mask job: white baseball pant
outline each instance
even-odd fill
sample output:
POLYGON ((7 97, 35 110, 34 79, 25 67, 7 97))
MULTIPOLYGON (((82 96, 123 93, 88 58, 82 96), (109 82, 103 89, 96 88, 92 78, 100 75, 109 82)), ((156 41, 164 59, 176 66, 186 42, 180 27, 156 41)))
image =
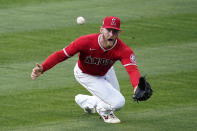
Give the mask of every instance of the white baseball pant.
POLYGON ((92 96, 88 95, 79 94, 75 96, 75 100, 78 105, 82 108, 85 109, 86 107, 100 109, 98 110, 105 111, 113 111, 121 109, 124 105, 125 103, 125 99, 123 95, 120 92, 119 84, 114 70, 113 67, 103 76, 95 76, 84 73, 81 70, 78 66, 78 64, 77 63, 74 69, 74 73, 76 80, 92 94, 92 96))

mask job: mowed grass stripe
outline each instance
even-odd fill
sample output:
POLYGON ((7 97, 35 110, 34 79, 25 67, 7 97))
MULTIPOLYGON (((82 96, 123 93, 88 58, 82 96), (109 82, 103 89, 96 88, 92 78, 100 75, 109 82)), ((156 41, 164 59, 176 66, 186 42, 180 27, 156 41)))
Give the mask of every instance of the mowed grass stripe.
POLYGON ((188 106, 189 107, 179 108, 175 108, 159 110, 148 110, 144 112, 128 112, 120 113, 122 119, 122 123, 118 125, 112 125, 102 124, 97 115, 93 115, 89 116, 84 114, 82 119, 80 116, 78 120, 74 119, 67 120, 67 121, 63 120, 54 122, 43 123, 36 126, 33 125, 15 128, 16 130, 17 131, 30 130, 37 131, 48 130, 52 131, 67 130, 83 130, 81 131, 93 130, 97 131, 102 130, 108 130, 112 129, 116 131, 127 130, 138 130, 147 131, 158 130, 162 131, 169 130, 171 131, 176 130, 182 130, 182 129, 194 131, 195 130, 196 120, 193 116, 193 114, 194 116, 196 111, 194 107, 188 106), (185 117, 191 118, 189 119, 185 119, 185 117), (73 127, 69 126, 69 125, 73 124, 73 127), (144 126, 143 130, 140 126, 144 126), (98 127, 100 128, 94 128, 96 127, 94 126, 98 127))
MULTIPOLYGON (((149 18, 161 16, 168 16, 180 14, 184 13, 188 14, 196 12, 195 8, 189 8, 194 5, 195 5, 196 1, 194 0, 190 0, 184 6, 184 2, 167 0, 165 2, 152 0, 147 2, 146 0, 141 1, 145 4, 141 4, 134 0, 124 0, 124 2, 120 1, 116 1, 94 0, 95 1, 89 0, 83 1, 77 0, 73 1, 65 1, 51 2, 47 3, 38 1, 34 2, 30 2, 29 4, 22 4, 28 2, 21 1, 22 5, 27 5, 20 7, 22 6, 17 7, 18 1, 15 8, 4 8, 0 9, 0 14, 1 18, 0 20, 1 26, 0 34, 15 32, 27 31, 45 29, 55 29, 72 26, 75 26, 75 21, 76 17, 82 15, 87 19, 87 23, 91 23, 91 24, 95 23, 97 24, 102 22, 102 18, 107 15, 113 15, 115 14, 120 17, 122 21, 126 21, 130 19, 134 19, 149 18), (119 5, 117 10, 116 5, 119 5), (107 12, 104 10, 108 10, 107 12)), ((6 6, 5 2, 1 2, 2 3, 6 6)), ((14 5, 14 1, 13 4, 11 7, 14 5)), ((10 4, 10 2, 7 3, 10 4)))
POLYGON ((155 108, 155 110, 148 110, 141 112, 124 112, 122 116, 124 117, 127 123, 132 123, 133 125, 137 125, 137 122, 141 122, 140 126, 144 126, 145 128, 141 130, 157 130, 161 131, 170 130, 180 130, 184 129, 186 130, 190 130, 194 131, 196 129, 195 127, 197 118, 193 117, 195 114, 197 110, 196 109, 197 105, 194 106, 189 106, 173 108, 165 108, 163 109, 159 108, 160 109, 155 108), (188 119, 185 118, 187 117, 188 119), (129 122, 128 120, 129 118, 129 122))
POLYGON ((143 72, 151 75, 152 74, 158 74, 158 75, 175 72, 184 72, 197 70, 196 66, 195 66, 197 63, 197 61, 195 61, 197 58, 195 49, 196 51, 197 47, 197 43, 186 43, 184 44, 179 44, 171 46, 163 46, 150 48, 138 49, 136 50, 137 56, 139 62, 139 66, 142 71, 143 72))
POLYGON ((164 45, 169 45, 185 43, 190 43, 194 42, 194 44, 197 40, 196 36, 197 32, 197 24, 194 19, 197 15, 195 14, 188 15, 186 14, 181 14, 183 15, 166 16, 168 17, 163 16, 159 17, 146 18, 139 20, 132 20, 128 21, 125 25, 123 23, 123 29, 122 33, 120 37, 127 41, 125 42, 131 45, 130 46, 134 49, 137 47, 151 47, 164 45), (185 22, 189 22, 187 21, 191 22, 190 24, 186 24, 185 22), (187 20, 183 20, 184 17, 187 20))

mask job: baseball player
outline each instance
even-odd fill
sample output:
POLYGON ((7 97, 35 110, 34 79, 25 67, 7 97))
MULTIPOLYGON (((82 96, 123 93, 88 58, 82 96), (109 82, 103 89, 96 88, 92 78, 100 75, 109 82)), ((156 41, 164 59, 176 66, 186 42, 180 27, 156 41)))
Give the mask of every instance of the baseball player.
POLYGON ((121 31, 120 28, 120 19, 116 17, 112 16, 108 16, 104 18, 103 23, 100 29, 100 33, 96 34, 91 34, 79 37, 74 41, 66 47, 59 51, 53 53, 40 65, 38 63, 32 72, 31 77, 34 80, 46 71, 50 69, 59 63, 69 58, 78 53, 79 55, 79 59, 74 68, 74 75, 77 81, 93 95, 89 95, 79 94, 75 96, 75 101, 85 112, 90 113, 97 113, 103 118, 104 122, 109 123, 120 123, 120 120, 114 115, 114 111, 119 110, 123 107, 125 103, 125 97, 121 94, 119 85, 113 66, 114 63, 119 60, 125 68, 129 75, 131 83, 135 91, 136 88, 139 82, 140 74, 136 65, 135 57, 134 53, 131 48, 121 41, 118 37, 121 31))

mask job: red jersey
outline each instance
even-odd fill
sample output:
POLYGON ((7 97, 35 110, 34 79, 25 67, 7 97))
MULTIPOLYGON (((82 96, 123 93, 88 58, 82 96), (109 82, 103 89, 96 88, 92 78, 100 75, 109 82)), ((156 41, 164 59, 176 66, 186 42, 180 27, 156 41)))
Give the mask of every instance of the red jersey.
POLYGON ((122 64, 126 69, 129 74, 133 87, 135 87, 138 83, 140 75, 136 65, 134 53, 130 47, 129 47, 118 38, 115 42, 114 46, 112 48, 108 49, 103 48, 100 42, 99 41, 100 34, 91 34, 84 36, 80 37, 74 41, 69 45, 67 47, 63 48, 63 51, 59 51, 57 56, 56 59, 55 57, 56 61, 55 63, 52 62, 53 65, 49 64, 50 62, 45 61, 42 65, 45 71, 49 69, 55 65, 56 64, 70 57, 71 57, 77 53, 79 53, 79 56, 78 65, 84 74, 85 73, 92 75, 101 76, 105 75, 107 72, 111 67, 117 60, 120 60, 122 64))

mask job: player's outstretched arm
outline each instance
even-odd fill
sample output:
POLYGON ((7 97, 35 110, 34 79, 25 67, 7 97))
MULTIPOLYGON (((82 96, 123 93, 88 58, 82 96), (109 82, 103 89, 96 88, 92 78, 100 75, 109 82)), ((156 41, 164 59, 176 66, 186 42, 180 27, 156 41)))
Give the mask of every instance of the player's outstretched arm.
POLYGON ((42 73, 43 69, 42 64, 41 66, 38 62, 36 65, 36 67, 34 67, 31 74, 31 77, 33 80, 37 80, 35 79, 40 76, 42 73))
POLYGON ((37 63, 35 68, 33 68, 31 76, 32 79, 34 80, 41 75, 41 74, 55 66, 57 64, 67 59, 68 58, 65 54, 63 50, 62 50, 55 52, 51 54, 51 55, 46 58, 46 60, 41 64, 43 65, 38 64, 37 63))

